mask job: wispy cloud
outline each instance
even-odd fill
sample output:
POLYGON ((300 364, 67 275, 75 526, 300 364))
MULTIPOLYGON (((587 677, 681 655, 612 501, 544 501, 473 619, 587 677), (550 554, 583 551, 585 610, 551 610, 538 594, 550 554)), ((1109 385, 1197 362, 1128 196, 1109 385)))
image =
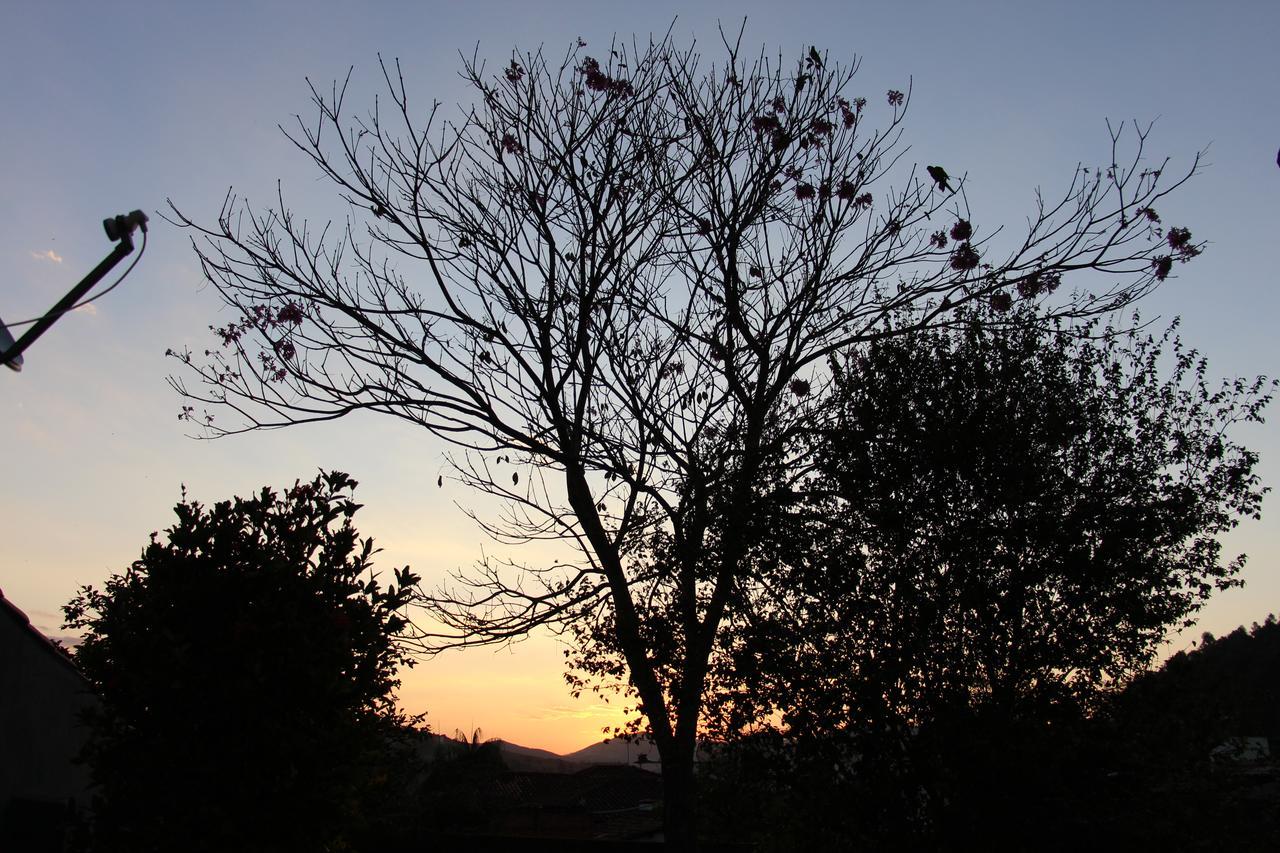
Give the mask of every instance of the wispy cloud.
POLYGON ((61 264, 63 261, 63 257, 59 255, 51 249, 44 252, 37 252, 31 251, 30 254, 33 259, 40 260, 46 260, 56 264, 61 264))
POLYGON ((595 704, 584 707, 553 706, 536 711, 529 716, 536 720, 590 719, 619 716, 618 709, 608 705, 600 704, 595 704))
POLYGON ((86 304, 73 309, 77 313, 84 313, 95 317, 98 313, 97 306, 93 304, 86 304))

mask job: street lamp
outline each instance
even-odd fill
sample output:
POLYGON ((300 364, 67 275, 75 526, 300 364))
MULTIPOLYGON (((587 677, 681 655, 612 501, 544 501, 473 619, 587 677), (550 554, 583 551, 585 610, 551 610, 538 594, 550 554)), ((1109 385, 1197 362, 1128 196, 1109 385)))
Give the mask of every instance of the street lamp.
POLYGON ((64 314, 77 307, 78 301, 125 257, 134 251, 132 232, 139 227, 143 234, 143 248, 145 248, 148 217, 139 209, 128 214, 107 218, 103 223, 107 238, 119 243, 111 252, 50 310, 33 321, 30 329, 16 340, 0 320, 0 362, 16 372, 21 370, 23 363, 22 353, 64 314))

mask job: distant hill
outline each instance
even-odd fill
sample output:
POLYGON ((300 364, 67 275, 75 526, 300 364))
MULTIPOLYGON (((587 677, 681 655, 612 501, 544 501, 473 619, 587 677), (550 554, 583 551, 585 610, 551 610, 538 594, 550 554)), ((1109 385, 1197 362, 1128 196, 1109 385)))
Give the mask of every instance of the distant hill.
POLYGON ((546 750, 526 747, 497 739, 487 742, 497 744, 503 762, 509 770, 520 772, 574 773, 585 768, 587 764, 574 761, 546 750))
MULTIPOLYGON (((629 765, 636 766, 641 755, 648 757, 645 763, 654 771, 660 770, 661 764, 658 748, 650 739, 631 744, 621 739, 609 739, 562 756, 547 750, 528 747, 497 739, 482 742, 481 747, 496 749, 506 767, 511 771, 525 772, 575 773, 591 766, 606 765, 629 765)), ((456 738, 434 733, 423 733, 415 747, 420 758, 428 762, 451 759, 475 749, 476 745, 456 738)))
POLYGON ((594 765, 635 764, 641 755, 646 755, 649 764, 660 765, 661 760, 658 748, 652 740, 644 740, 634 743, 618 738, 612 738, 563 756, 565 760, 579 764, 594 765))
POLYGON ((1160 669, 1140 675, 1114 702, 1113 716, 1134 739, 1145 740, 1150 751, 1161 755, 1180 749, 1201 758, 1228 737, 1266 737, 1280 743, 1280 624, 1272 615, 1263 623, 1239 628, 1220 639, 1206 633, 1196 649, 1175 654, 1160 669))
POLYGON ((488 740, 478 744, 436 733, 422 733, 415 746, 418 757, 426 762, 445 761, 460 757, 479 748, 488 751, 496 751, 503 765, 509 770, 517 772, 574 773, 589 767, 591 762, 578 762, 546 750, 527 747, 497 739, 488 740))

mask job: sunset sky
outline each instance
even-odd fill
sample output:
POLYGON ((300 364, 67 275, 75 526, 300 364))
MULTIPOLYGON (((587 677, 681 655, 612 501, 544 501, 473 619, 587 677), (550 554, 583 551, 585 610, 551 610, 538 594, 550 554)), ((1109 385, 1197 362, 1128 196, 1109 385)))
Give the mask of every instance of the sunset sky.
MULTIPOLYGON (((1020 225, 1032 209, 1034 188, 1061 193, 1078 163, 1105 165, 1110 155, 1106 120, 1156 121, 1148 152, 1184 171, 1197 151, 1207 150, 1205 171, 1160 210, 1166 221, 1189 227, 1208 249, 1141 306, 1144 318, 1183 318, 1182 337, 1208 356, 1213 376, 1278 374, 1280 187, 1280 65, 1275 61, 1280 5, 1275 2, 879 2, 739 3, 475 2, 337 3, 16 3, 6 9, 0 40, 0 111, 0 316, 8 323, 40 315, 110 250, 101 219, 139 207, 153 217, 147 254, 119 290, 61 321, 28 352, 22 374, 2 370, 0 589, 49 635, 61 634, 60 608, 81 584, 98 583, 136 558, 151 531, 169 526, 181 486, 204 503, 313 476, 317 468, 345 470, 360 481, 358 526, 382 546, 381 566, 411 565, 433 583, 494 549, 462 514, 470 495, 437 485, 442 446, 421 430, 374 416, 208 442, 190 439, 165 376, 177 367, 164 350, 211 346, 209 327, 231 320, 202 278, 185 234, 156 216, 169 199, 198 221, 213 220, 229 187, 255 202, 270 202, 279 178, 293 209, 317 222, 346 215, 335 194, 276 128, 308 110, 307 77, 323 88, 354 66, 349 102, 365 113, 380 82, 376 55, 401 59, 412 98, 453 105, 466 96, 458 78, 459 50, 505 66, 513 48, 562 51, 578 36, 607 53, 610 38, 666 32, 716 55, 718 21, 734 32, 748 18, 744 43, 799 57, 813 44, 835 59, 863 61, 854 86, 879 105, 887 89, 915 89, 907 123, 908 163, 942 163, 953 175, 965 173, 976 223, 1020 225)), ((485 735, 564 752, 590 744, 618 714, 594 700, 572 700, 563 685, 561 646, 537 636, 510 649, 447 653, 404 673, 401 703, 442 732, 480 727, 485 735)), ((1245 588, 1220 595, 1203 612, 1199 628, 1174 640, 1182 648, 1203 629, 1219 633, 1280 610, 1280 506, 1271 498, 1260 523, 1247 523, 1227 540, 1228 551, 1249 553, 1245 588)), ((1280 485, 1280 410, 1268 424, 1236 431, 1235 438, 1260 453, 1263 481, 1280 485)))

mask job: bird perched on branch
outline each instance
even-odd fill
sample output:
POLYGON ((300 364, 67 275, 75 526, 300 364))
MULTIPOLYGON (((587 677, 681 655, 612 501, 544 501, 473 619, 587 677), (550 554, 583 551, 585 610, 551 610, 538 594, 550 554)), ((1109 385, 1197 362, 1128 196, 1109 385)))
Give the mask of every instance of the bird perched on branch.
POLYGON ((938 188, 942 190, 954 193, 955 191, 949 184, 949 176, 946 171, 942 167, 934 165, 927 166, 927 171, 932 180, 936 183, 938 188))

